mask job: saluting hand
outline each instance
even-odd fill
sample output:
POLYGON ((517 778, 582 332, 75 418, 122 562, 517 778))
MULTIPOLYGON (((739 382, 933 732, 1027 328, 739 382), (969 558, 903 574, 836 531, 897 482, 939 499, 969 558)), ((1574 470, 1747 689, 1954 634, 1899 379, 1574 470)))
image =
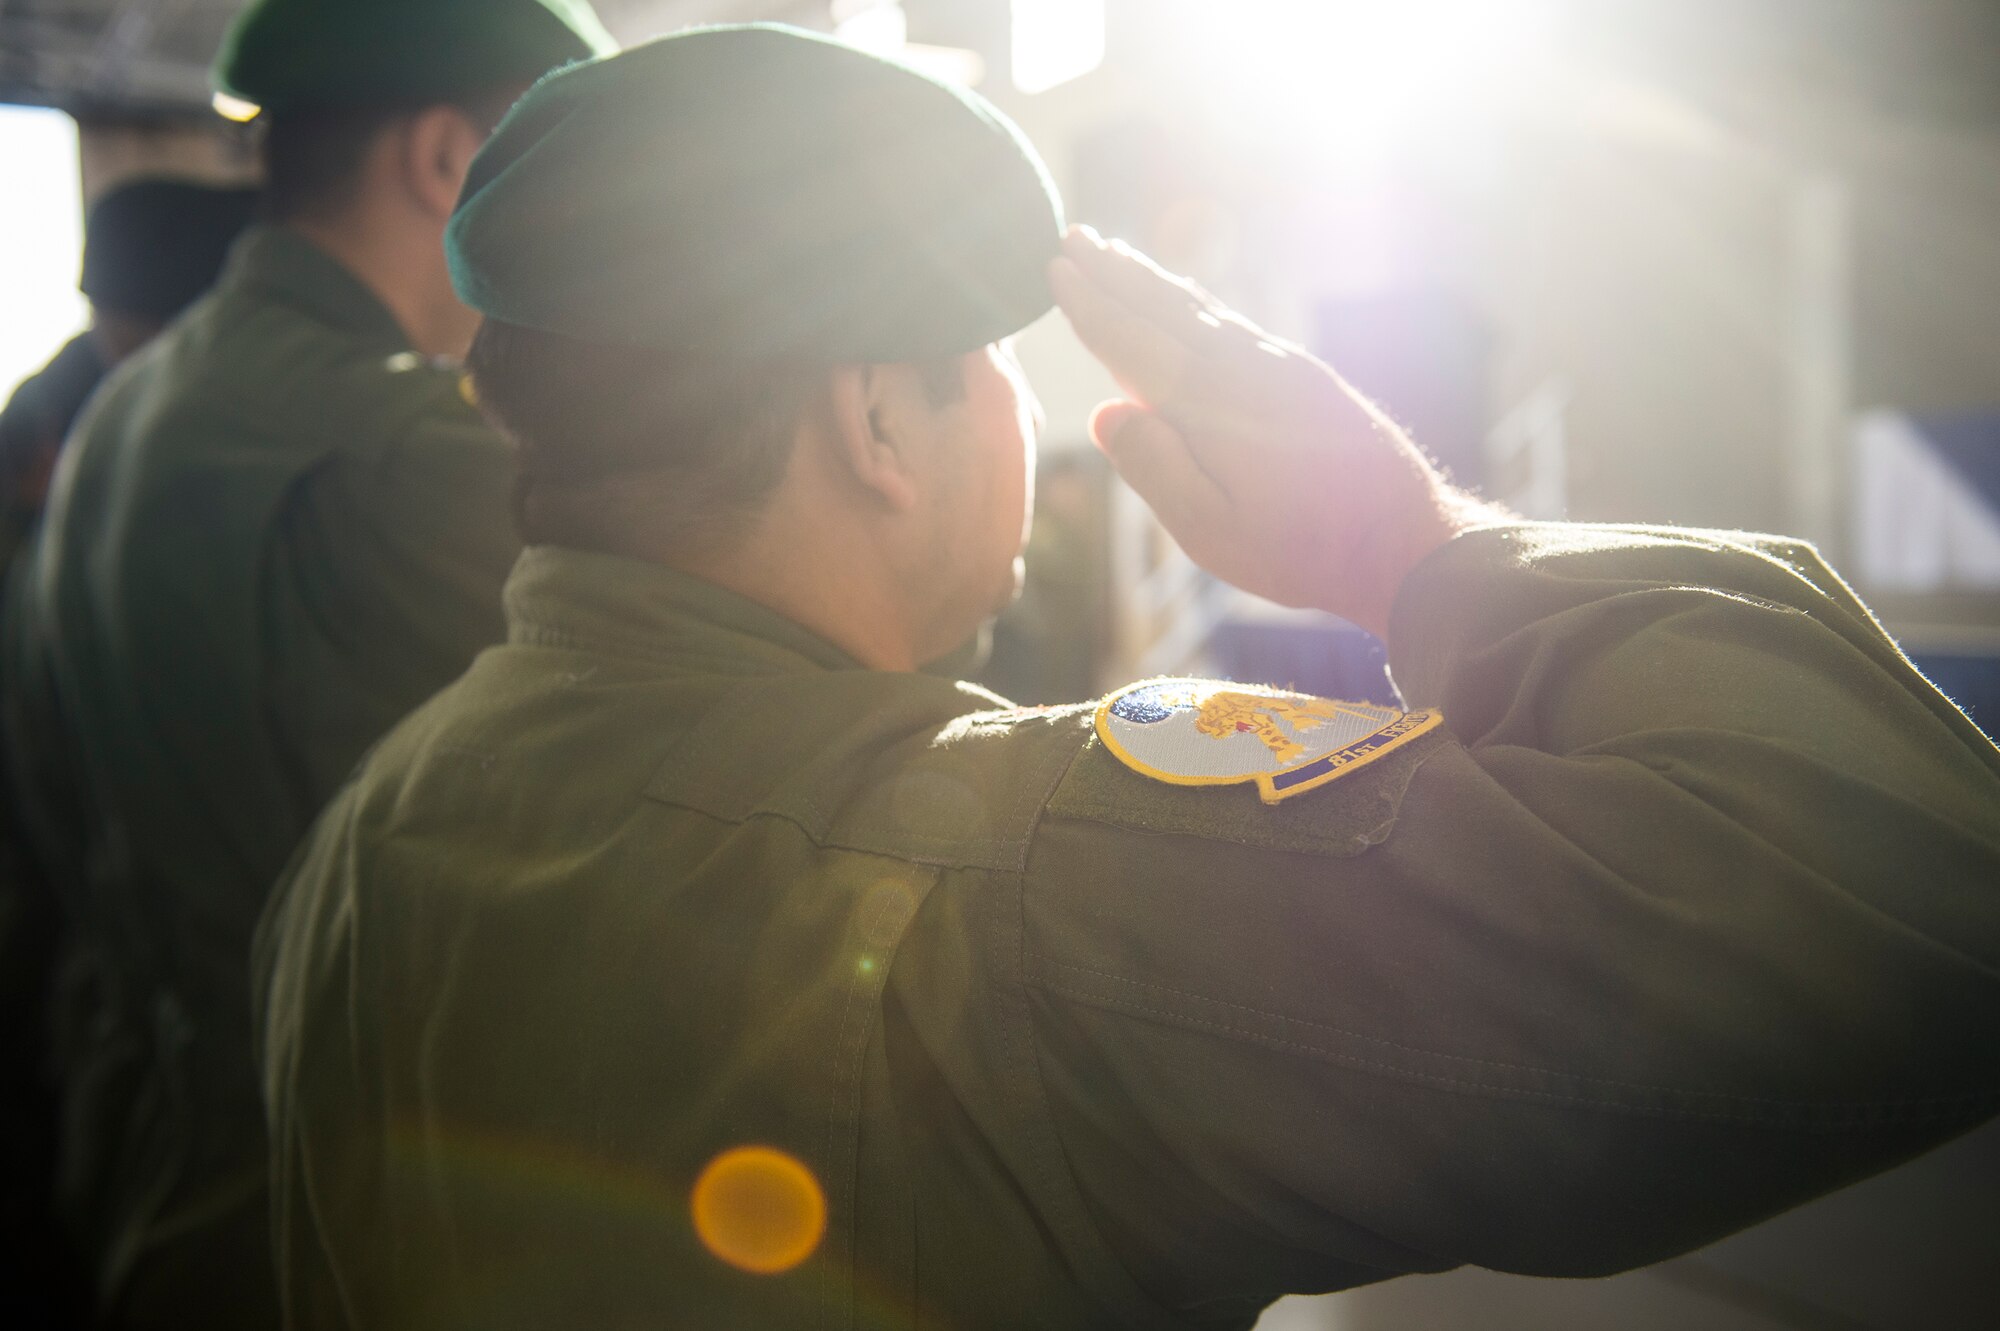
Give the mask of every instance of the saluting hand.
POLYGON ((1501 515, 1452 487, 1387 417, 1322 362, 1261 330, 1186 280, 1175 277, 1120 241, 1107 243, 1087 228, 1071 228, 1048 274, 1059 304, 1086 347, 1106 365, 1128 398, 1099 404, 1090 423, 1093 438, 1193 560, 1219 577, 1278 603, 1330 610, 1378 634, 1385 633, 1391 603, 1405 573, 1459 531, 1501 515))

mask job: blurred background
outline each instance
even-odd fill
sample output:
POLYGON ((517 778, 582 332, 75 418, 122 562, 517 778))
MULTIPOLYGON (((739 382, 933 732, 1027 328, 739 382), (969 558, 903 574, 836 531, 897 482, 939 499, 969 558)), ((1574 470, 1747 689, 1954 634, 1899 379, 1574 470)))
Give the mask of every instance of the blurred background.
MULTIPOLYGON (((1016 117, 1052 162, 1074 218, 1129 239, 1281 334, 1310 347, 1388 408, 1460 480, 1530 516, 1780 530, 1817 541, 1930 676, 1991 732, 2000 727, 2000 3, 1990 0, 607 0, 596 5, 627 42, 699 23, 771 19, 834 32, 977 86, 1016 117)), ((2000 1137, 1992 1131, 1689 1258, 1608 1281, 1538 1282, 1473 1271, 1276 1307, 1266 1328, 1962 1328, 2000 1326, 2000 1137)), ((36 370, 90 318, 76 285, 84 210, 113 186, 147 175, 245 183, 255 168, 244 108, 212 102, 205 68, 238 0, 0 0, 0 393, 36 370)), ((1111 389, 1056 318, 1024 334, 1021 351, 1049 415, 1028 591, 996 631, 985 680, 1023 703, 1070 701, 1139 675, 1200 671, 1355 697, 1388 697, 1382 645, 1341 622, 1255 602, 1195 571, 1103 467, 1083 434, 1088 409, 1111 389)))

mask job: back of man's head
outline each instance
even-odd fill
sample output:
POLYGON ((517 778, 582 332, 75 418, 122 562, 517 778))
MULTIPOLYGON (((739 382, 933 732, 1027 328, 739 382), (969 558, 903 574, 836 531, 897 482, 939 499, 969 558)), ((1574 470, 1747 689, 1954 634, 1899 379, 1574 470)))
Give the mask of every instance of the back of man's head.
POLYGON ((266 215, 277 222, 328 216, 350 202, 371 144, 390 126, 429 107, 456 106, 483 131, 496 123, 514 96, 551 69, 616 49, 586 0, 255 0, 233 24, 214 63, 214 81, 220 91, 257 107, 265 129, 266 215))
MULTIPOLYGON (((524 541, 640 557, 723 548, 744 528, 784 477, 799 419, 824 401, 828 365, 817 359, 747 361, 694 355, 665 358, 652 349, 599 344, 489 319, 481 325, 466 361, 489 417, 518 443, 517 524, 524 541)), ((949 355, 915 362, 928 401, 942 409, 964 398, 962 357, 949 355)))
POLYGON ((616 549, 643 523, 656 541, 694 534, 758 500, 784 471, 791 428, 836 366, 911 363, 935 400, 951 400, 964 356, 1016 332, 1051 306, 1044 270, 1061 237, 1060 206, 1040 160, 1016 128, 984 99, 893 63, 796 30, 754 26, 688 31, 547 79, 516 106, 474 163, 446 239, 458 295, 487 318, 469 360, 483 403, 524 446, 523 513, 528 539, 616 549))
POLYGON ((231 245, 250 221, 256 194, 252 190, 173 178, 146 178, 123 182, 107 191, 92 207, 87 218, 79 286, 94 308, 165 324, 215 282, 231 245))

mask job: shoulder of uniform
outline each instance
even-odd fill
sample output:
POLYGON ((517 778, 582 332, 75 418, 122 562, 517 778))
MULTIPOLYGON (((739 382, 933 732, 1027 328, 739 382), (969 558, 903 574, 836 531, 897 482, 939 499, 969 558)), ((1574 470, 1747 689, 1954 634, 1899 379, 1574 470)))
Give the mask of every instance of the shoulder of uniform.
POLYGON ((446 418, 484 423, 478 408, 478 398, 469 374, 454 360, 425 357, 414 351, 402 351, 380 358, 373 363, 374 372, 384 377, 386 391, 420 406, 434 410, 446 418))
POLYGON ((1173 678, 1144 680, 1113 692, 1092 707, 1085 751, 1068 771, 1049 802, 1049 812, 1155 832, 1179 832, 1215 839, 1320 852, 1353 853, 1385 837, 1415 768, 1448 737, 1436 710, 1411 711, 1385 702, 1327 698, 1265 686, 1204 679, 1173 678))
POLYGON ((1018 870, 1044 803, 1091 733, 1091 706, 1021 709, 970 685, 915 674, 853 670, 762 676, 744 682, 713 700, 666 757, 645 789, 648 797, 733 823, 771 815, 795 823, 818 843, 943 865, 1018 870))
POLYGON ((511 446, 480 412, 470 380, 455 362, 429 359, 410 351, 374 357, 358 369, 368 382, 357 386, 357 393, 371 396, 383 425, 370 439, 350 441, 358 456, 390 460, 407 454, 413 447, 424 451, 440 440, 472 447, 477 453, 511 456, 511 446))
POLYGON ((991 706, 959 715, 939 732, 939 744, 1005 738, 1011 743, 1042 741, 1058 745, 1078 743, 1090 732, 1099 703, 1094 701, 1073 704, 1021 707, 978 686, 960 681, 954 686, 961 695, 991 706))

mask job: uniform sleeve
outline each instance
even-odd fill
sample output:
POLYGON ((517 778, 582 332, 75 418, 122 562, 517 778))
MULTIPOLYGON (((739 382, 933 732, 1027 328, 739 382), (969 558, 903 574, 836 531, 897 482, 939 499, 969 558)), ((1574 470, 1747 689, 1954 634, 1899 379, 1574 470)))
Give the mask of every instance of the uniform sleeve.
POLYGON ((1972 1126, 2000 1107, 2000 769, 1993 748, 1911 668, 1838 579, 1807 549, 1756 537, 1527 525, 1465 534, 1411 575, 1396 608, 1391 658, 1411 704, 1442 709, 1442 732, 1272 809, 1245 787, 1184 791, 1149 781, 1094 745, 1081 755, 1040 826, 1024 879, 1019 960, 1043 1087, 1068 1170, 1106 1244, 1153 1300, 1188 1313, 1465 1263, 1543 1275, 1602 1275, 1679 1253, 1892 1164, 1972 1126))
POLYGON ((267 616, 281 639, 268 645, 272 660, 268 713, 298 778, 307 810, 315 810, 345 778, 364 750, 409 711, 459 675, 479 651, 505 637, 500 590, 521 548, 512 514, 513 456, 510 444, 479 418, 440 371, 422 370, 432 381, 421 403, 392 436, 343 449, 305 480, 289 504, 268 593, 288 603, 267 616))

